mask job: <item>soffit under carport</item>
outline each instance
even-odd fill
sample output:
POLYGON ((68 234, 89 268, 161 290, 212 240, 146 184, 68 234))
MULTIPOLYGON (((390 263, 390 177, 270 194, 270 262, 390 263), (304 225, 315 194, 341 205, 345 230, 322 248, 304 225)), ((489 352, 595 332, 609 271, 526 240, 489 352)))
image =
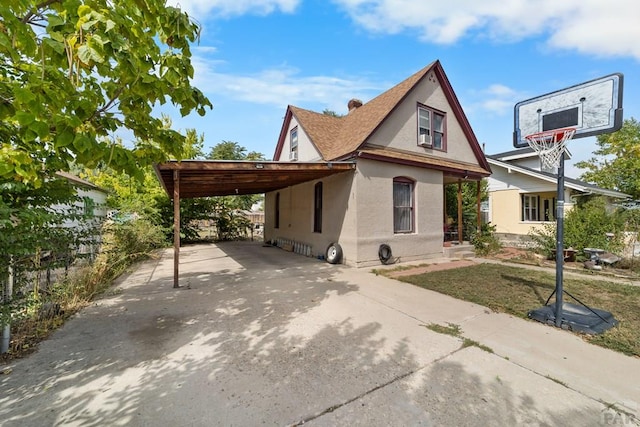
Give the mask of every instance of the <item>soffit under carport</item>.
POLYGON ((355 162, 283 162, 249 161, 191 160, 173 161, 154 165, 155 172, 164 189, 171 199, 174 194, 174 172, 179 173, 179 195, 180 199, 216 196, 256 194, 273 191, 305 182, 324 178, 333 174, 346 172, 355 169, 355 162))

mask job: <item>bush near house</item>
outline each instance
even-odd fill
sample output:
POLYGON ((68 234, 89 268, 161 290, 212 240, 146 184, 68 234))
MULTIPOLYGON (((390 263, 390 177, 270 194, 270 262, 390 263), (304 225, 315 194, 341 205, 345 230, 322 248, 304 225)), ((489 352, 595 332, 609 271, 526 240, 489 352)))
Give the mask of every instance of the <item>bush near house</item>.
MULTIPOLYGON (((564 236, 563 243, 565 248, 571 247, 577 251, 579 260, 584 260, 583 248, 599 248, 611 253, 623 254, 627 243, 625 237, 630 233, 636 235, 639 229, 640 219, 640 212, 621 208, 613 209, 608 208, 605 199, 601 197, 593 197, 579 203, 567 213, 564 223, 564 236)), ((556 246, 556 223, 545 223, 530 232, 529 236, 536 251, 552 259, 556 246)))
POLYGON ((473 234, 470 241, 474 246, 475 253, 479 256, 484 256, 498 252, 503 247, 499 239, 495 234, 496 226, 489 223, 481 225, 480 232, 473 234))

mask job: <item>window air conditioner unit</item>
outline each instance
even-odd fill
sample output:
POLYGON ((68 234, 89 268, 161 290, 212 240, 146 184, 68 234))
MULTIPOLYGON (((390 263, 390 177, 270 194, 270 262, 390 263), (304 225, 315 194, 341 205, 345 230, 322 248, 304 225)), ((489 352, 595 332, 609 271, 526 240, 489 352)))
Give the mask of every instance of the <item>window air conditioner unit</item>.
POLYGON ((432 145, 432 143, 431 136, 426 134, 423 134, 419 135, 419 140, 418 145, 424 147, 431 147, 432 145))
POLYGON ((289 160, 296 160, 298 159, 298 155, 297 151, 291 151, 289 155, 289 160))

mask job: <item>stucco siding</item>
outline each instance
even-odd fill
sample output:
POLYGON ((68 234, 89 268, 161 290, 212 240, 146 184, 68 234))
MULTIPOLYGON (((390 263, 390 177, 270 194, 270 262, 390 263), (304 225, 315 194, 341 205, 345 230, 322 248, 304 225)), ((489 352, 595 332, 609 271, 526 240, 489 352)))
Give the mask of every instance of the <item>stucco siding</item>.
POLYGON ((338 174, 323 180, 323 220, 321 233, 313 233, 313 203, 314 187, 318 180, 265 194, 265 240, 288 239, 312 246, 312 256, 324 255, 327 246, 332 242, 338 242, 343 250, 345 264, 359 267, 363 266, 380 265, 378 251, 381 244, 388 244, 392 248, 393 256, 401 261, 408 261, 442 256, 443 231, 442 226, 443 190, 442 173, 434 170, 403 166, 359 158, 355 173, 338 174), (395 234, 393 228, 393 181, 394 177, 405 177, 414 181, 414 232, 405 234, 395 234), (275 202, 276 194, 280 194, 280 218, 279 227, 275 229, 275 202))
POLYGON ((521 221, 520 204, 520 191, 516 189, 499 191, 490 193, 490 199, 491 223, 495 225, 497 233, 522 234, 526 235, 531 227, 531 223, 525 223, 521 221))
POLYGON ((352 171, 331 176, 321 180, 317 180, 265 194, 265 241, 271 241, 277 239, 288 239, 311 246, 312 256, 324 255, 327 246, 333 242, 339 242, 345 254, 345 261, 349 262, 356 257, 356 218, 354 206, 356 197, 352 187, 354 174, 352 171), (314 187, 319 182, 323 182, 322 231, 318 233, 313 231, 314 187), (275 228, 276 194, 280 194, 280 216, 279 227, 275 228))
POLYGON ((427 78, 417 85, 366 142, 370 144, 436 156, 450 158, 473 164, 478 164, 477 159, 465 135, 450 106, 440 85, 431 78, 427 78), (418 125, 417 109, 418 103, 442 112, 446 113, 446 151, 426 148, 417 145, 418 125))
POLYGON ((443 192, 442 173, 437 171, 360 159, 357 165, 356 179, 357 193, 357 231, 358 235, 357 266, 379 265, 378 251, 381 244, 387 244, 391 247, 394 258, 399 257, 401 262, 438 256, 442 255, 443 230, 442 225, 443 192), (407 234, 395 234, 393 228, 393 178, 399 176, 409 178, 415 182, 414 191, 414 232, 407 234))

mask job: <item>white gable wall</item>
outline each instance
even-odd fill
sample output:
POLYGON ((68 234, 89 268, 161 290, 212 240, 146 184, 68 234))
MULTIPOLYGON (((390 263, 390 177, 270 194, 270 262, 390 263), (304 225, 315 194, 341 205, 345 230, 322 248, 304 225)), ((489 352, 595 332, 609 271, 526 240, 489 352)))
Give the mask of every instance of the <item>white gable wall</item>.
POLYGON ((473 164, 478 164, 476 157, 460 125, 451 108, 439 83, 435 82, 430 78, 426 78, 415 87, 367 141, 370 144, 441 157, 449 158, 473 164), (418 122, 417 108, 419 103, 425 106, 445 113, 446 119, 446 151, 443 151, 417 146, 418 122))
POLYGON ((323 160, 319 152, 311 142, 308 136, 303 129, 298 123, 294 115, 292 117, 289 124, 280 156, 276 161, 290 161, 291 143, 291 132, 294 128, 298 127, 298 157, 297 161, 307 162, 316 161, 321 161, 323 160))
POLYGON ((526 192, 534 192, 555 191, 557 187, 556 183, 542 180, 519 172, 513 171, 509 174, 508 169, 492 164, 492 175, 488 179, 489 191, 496 191, 516 189, 526 192))

